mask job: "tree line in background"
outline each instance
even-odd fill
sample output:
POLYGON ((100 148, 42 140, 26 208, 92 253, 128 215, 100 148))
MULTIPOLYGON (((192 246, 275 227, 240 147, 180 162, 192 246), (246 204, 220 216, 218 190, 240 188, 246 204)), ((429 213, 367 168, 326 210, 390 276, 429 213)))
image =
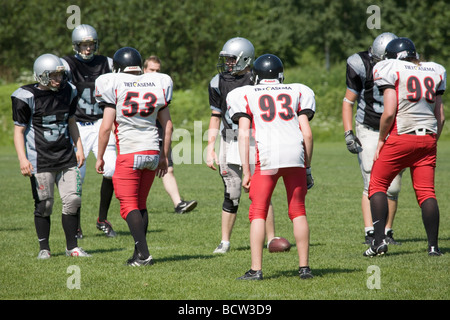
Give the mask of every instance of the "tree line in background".
POLYGON ((161 56, 163 72, 170 74, 174 80, 177 89, 188 89, 197 85, 205 86, 215 73, 218 54, 227 39, 237 36, 248 38, 255 46, 257 56, 266 53, 278 54, 288 68, 306 64, 322 64, 325 71, 334 64, 342 62, 352 53, 367 49, 378 34, 389 31, 412 39, 422 57, 445 65, 450 59, 449 41, 450 37, 450 5, 447 0, 431 1, 412 0, 408 1, 385 0, 381 1, 365 1, 351 0, 341 1, 319 0, 251 0, 246 1, 230 0, 180 0, 152 1, 134 0, 122 1, 116 0, 72 1, 4 0, 0 5, 0 79, 4 82, 13 82, 22 70, 30 71, 37 56, 48 52, 61 56, 73 54, 71 43, 71 29, 67 26, 72 13, 67 10, 70 5, 76 5, 80 10, 80 22, 94 26, 100 38, 100 53, 112 57, 116 50, 124 46, 132 46, 139 50, 144 57, 154 54, 161 56), (370 10, 373 6, 380 11, 370 10))

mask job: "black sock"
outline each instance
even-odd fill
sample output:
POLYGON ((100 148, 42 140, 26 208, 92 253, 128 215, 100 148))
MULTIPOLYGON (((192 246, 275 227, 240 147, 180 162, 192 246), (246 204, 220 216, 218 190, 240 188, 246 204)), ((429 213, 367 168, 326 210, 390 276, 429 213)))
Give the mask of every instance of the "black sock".
POLYGON ((438 238, 440 215, 437 200, 433 198, 429 198, 423 202, 421 207, 422 213, 422 218, 423 222, 426 232, 429 246, 433 246, 437 247, 438 243, 438 238))
MULTIPOLYGON (((145 208, 144 210, 140 210, 142 217, 143 221, 144 229, 145 234, 147 234, 148 226, 148 212, 145 208)), ((133 254, 133 258, 136 258, 138 255, 138 250, 136 246, 135 245, 135 249, 133 254)))
POLYGON ((81 206, 80 206, 77 211, 77 215, 76 213, 77 219, 77 229, 80 230, 81 230, 81 206))
POLYGON ((106 220, 107 218, 109 208, 114 190, 112 179, 110 179, 103 177, 100 193, 100 200, 99 215, 98 220, 102 222, 106 220))
POLYGON ((36 232, 37 234, 38 239, 40 248, 40 250, 50 250, 49 244, 49 240, 51 221, 50 217, 45 217, 37 216, 35 215, 34 219, 36 232))
POLYGON ((144 221, 142 214, 139 210, 134 210, 127 214, 126 221, 129 227, 132 236, 135 242, 135 249, 140 253, 140 258, 144 260, 148 258, 150 254, 148 248, 146 240, 146 235, 144 221))
POLYGON ((77 216, 79 215, 70 215, 62 214, 62 224, 63 228, 66 238, 66 246, 67 250, 71 250, 77 247, 77 237, 76 239, 78 222, 77 216))
POLYGON ((145 209, 141 210, 140 210, 143 221, 144 226, 144 230, 145 234, 147 233, 148 229, 148 211, 145 209))
POLYGON ((382 242, 385 237, 385 226, 388 215, 389 210, 388 206, 387 195, 382 192, 378 192, 371 196, 370 201, 371 212, 374 229, 374 246, 378 245, 382 242))

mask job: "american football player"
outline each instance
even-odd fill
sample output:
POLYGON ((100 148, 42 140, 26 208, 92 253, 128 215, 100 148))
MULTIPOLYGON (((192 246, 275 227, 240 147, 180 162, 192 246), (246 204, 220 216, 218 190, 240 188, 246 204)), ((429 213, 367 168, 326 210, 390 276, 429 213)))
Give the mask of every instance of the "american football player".
POLYGON ((168 106, 172 98, 173 83, 171 77, 162 73, 142 73, 142 61, 140 53, 136 49, 129 47, 125 47, 118 50, 113 56, 114 73, 101 75, 96 81, 96 100, 104 110, 103 122, 100 127, 96 169, 98 173, 104 174, 105 162, 104 157, 109 141, 110 129, 113 123, 117 124, 115 131, 118 154, 117 159, 117 165, 113 178, 114 187, 116 196, 120 203, 120 212, 122 217, 127 223, 135 243, 135 252, 127 264, 131 266, 145 266, 153 264, 153 259, 149 252, 146 237, 148 222, 147 199, 151 187, 156 174, 162 177, 167 171, 168 161, 166 156, 169 152, 173 127, 168 106), (164 131, 162 147, 160 149, 158 128, 155 124, 158 119, 164 131))
POLYGON ((242 185, 244 189, 249 191, 250 204, 249 213, 250 227, 251 269, 238 279, 243 280, 262 280, 262 259, 265 234, 265 222, 272 194, 279 178, 282 177, 285 185, 288 204, 288 213, 293 225, 299 261, 299 275, 301 279, 308 279, 313 277, 309 264, 309 226, 306 218, 305 199, 307 191, 307 177, 306 168, 311 164, 313 148, 313 137, 309 122, 315 114, 315 99, 314 92, 308 87, 300 83, 284 84, 284 69, 282 61, 276 56, 272 54, 265 54, 256 59, 253 66, 253 71, 255 84, 236 88, 227 95, 227 102, 231 119, 239 124, 238 142, 243 171, 242 185), (251 173, 250 140, 250 135, 254 135, 256 147, 254 174, 251 173))
POLYGON ((433 257, 442 255, 438 245, 439 219, 439 208, 435 192, 435 172, 437 152, 437 143, 445 121, 442 97, 446 88, 446 70, 442 65, 432 62, 424 62, 420 61, 413 42, 407 38, 398 38, 391 41, 386 47, 386 59, 377 63, 374 67, 374 83, 383 92, 384 102, 384 111, 380 120, 379 134, 369 188, 369 196, 372 216, 375 230, 374 239, 370 247, 364 252, 364 256, 373 256, 386 253, 388 249, 384 236, 383 226, 388 216, 388 207, 387 192, 389 185, 398 173, 406 168, 410 168, 411 178, 417 201, 422 211, 422 218, 428 241, 428 254, 433 257))
MULTIPOLYGON (((229 251, 231 234, 235 221, 241 195, 241 184, 242 170, 239 156, 237 140, 237 125, 232 122, 227 109, 226 100, 227 94, 232 90, 241 86, 252 84, 251 66, 254 60, 255 52, 253 44, 247 39, 240 37, 235 37, 227 41, 220 52, 217 66, 218 72, 210 81, 208 90, 211 115, 208 133, 208 143, 206 165, 213 170, 217 170, 214 163, 218 164, 220 174, 224 184, 224 200, 222 206, 221 241, 213 253, 225 253, 229 251), (220 133, 220 155, 216 154, 215 148, 216 138, 220 133)), ((271 205, 267 222, 267 237, 268 243, 275 237, 273 208, 271 205)))
MULTIPOLYGON (((99 40, 96 30, 90 25, 83 24, 76 27, 72 33, 72 45, 76 55, 63 57, 63 61, 69 74, 69 79, 77 88, 79 100, 75 116, 84 148, 85 156, 87 158, 91 151, 97 156, 98 133, 102 120, 103 112, 94 98, 94 83, 98 76, 112 71, 112 59, 95 53, 99 50, 99 40)), ((99 210, 96 227, 109 237, 115 237, 116 234, 107 218, 112 196, 114 192, 112 178, 115 169, 116 153, 114 137, 111 133, 105 157, 106 164, 100 191, 100 199, 99 210)), ((83 235, 81 225, 81 209, 80 207, 79 220, 79 230, 77 236, 81 238, 83 235)), ((82 182, 84 182, 86 171, 85 164, 81 169, 82 182)))
MULTIPOLYGON (((374 230, 368 196, 368 189, 372 167, 374 154, 378 137, 379 127, 379 122, 383 109, 383 98, 373 81, 373 67, 375 63, 383 59, 386 46, 389 42, 398 37, 392 33, 386 32, 377 36, 368 50, 354 54, 347 59, 347 63, 346 80, 347 88, 342 105, 342 116, 346 142, 348 150, 352 153, 357 154, 359 164, 364 183, 364 187, 361 202, 365 233, 365 244, 370 244, 373 239, 374 230), (357 101, 357 107, 355 119, 355 132, 353 132, 353 106, 357 101)), ((388 191, 390 212, 389 218, 386 222, 386 241, 391 244, 401 244, 394 240, 392 227, 398 203, 398 197, 401 187, 401 177, 403 172, 400 172, 398 176, 394 179, 388 191)))
POLYGON ((79 168, 83 165, 85 160, 82 143, 74 117, 77 103, 76 87, 67 82, 67 75, 63 64, 60 58, 52 54, 43 54, 35 60, 33 68, 35 78, 38 83, 22 86, 12 94, 12 111, 14 123, 14 143, 18 156, 22 175, 30 177, 31 186, 34 202, 34 221, 40 249, 37 259, 47 259, 51 257, 49 241, 52 209, 54 201, 54 184, 58 187, 62 203, 62 224, 66 239, 66 256, 90 257, 91 256, 78 246, 76 235, 77 231, 77 212, 81 204, 81 188, 79 168))

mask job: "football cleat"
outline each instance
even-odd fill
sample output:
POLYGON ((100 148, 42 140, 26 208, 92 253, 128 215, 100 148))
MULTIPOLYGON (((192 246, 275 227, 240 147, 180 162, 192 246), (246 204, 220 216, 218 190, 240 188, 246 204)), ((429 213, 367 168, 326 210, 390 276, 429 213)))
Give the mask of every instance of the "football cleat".
POLYGON ((137 267, 142 266, 149 266, 155 264, 151 255, 146 259, 141 259, 138 254, 138 256, 134 257, 129 259, 126 264, 129 266, 137 267))
POLYGON ((374 231, 372 230, 370 230, 366 233, 365 238, 365 242, 363 242, 363 244, 370 245, 372 243, 374 236, 374 231))
POLYGON ((384 240, 377 246, 371 246, 362 254, 367 257, 372 257, 385 254, 388 250, 388 248, 387 244, 384 240))
POLYGON ((397 241, 395 241, 393 237, 393 232, 394 234, 393 230, 389 230, 386 234, 385 238, 385 242, 389 245, 389 244, 396 245, 401 245, 401 243, 397 241))
POLYGON ((114 231, 110 222, 106 220, 101 222, 97 219, 97 221, 96 225, 97 229, 103 231, 107 237, 114 237, 116 236, 116 232, 114 231))
POLYGON ((238 278, 236 279, 238 280, 263 280, 263 277, 262 270, 253 270, 251 269, 248 271, 242 276, 238 278))
POLYGON ((221 254, 228 252, 230 249, 230 245, 229 243, 225 243, 221 242, 218 246, 213 252, 214 253, 223 253, 221 254))
POLYGON ((78 231, 77 232, 75 237, 78 239, 82 239, 83 237, 83 233, 81 228, 80 228, 76 230, 78 231))
POLYGON ((299 267, 299 277, 302 279, 308 279, 313 278, 313 275, 310 268, 308 267, 299 267))
POLYGON ((41 250, 40 250, 38 254, 37 259, 43 260, 45 259, 49 259, 51 256, 50 251, 45 249, 41 250))
POLYGON ((186 201, 182 200, 175 208, 175 212, 178 213, 183 214, 192 211, 197 205, 197 201, 193 200, 189 201, 186 201))
POLYGON ((430 246, 428 249, 428 255, 431 256, 440 256, 444 254, 439 250, 439 248, 434 246, 430 246))
POLYGON ((66 248, 66 256, 77 257, 91 257, 91 255, 87 253, 80 247, 75 247, 74 249, 68 250, 66 248))

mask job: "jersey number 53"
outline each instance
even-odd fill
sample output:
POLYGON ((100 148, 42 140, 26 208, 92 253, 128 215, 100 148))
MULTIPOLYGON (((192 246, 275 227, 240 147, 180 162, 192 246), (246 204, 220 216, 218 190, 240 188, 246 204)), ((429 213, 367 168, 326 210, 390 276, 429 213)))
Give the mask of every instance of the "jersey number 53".
POLYGON ((139 98, 140 92, 131 92, 130 90, 127 94, 123 104, 122 114, 127 117, 134 117, 138 112, 141 117, 147 117, 151 115, 155 111, 157 99, 156 95, 150 92, 144 93, 142 97, 143 98, 139 98))

